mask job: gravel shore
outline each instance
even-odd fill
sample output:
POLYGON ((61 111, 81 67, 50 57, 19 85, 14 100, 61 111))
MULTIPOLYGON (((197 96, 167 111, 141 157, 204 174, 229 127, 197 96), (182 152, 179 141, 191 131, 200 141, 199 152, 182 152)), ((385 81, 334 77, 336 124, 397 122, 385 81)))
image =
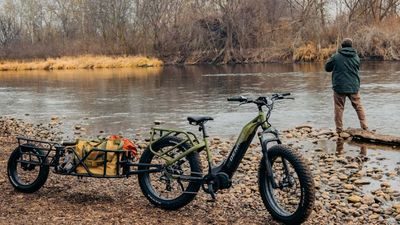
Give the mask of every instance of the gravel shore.
MULTIPOLYGON (((266 211, 258 191, 257 172, 261 155, 259 144, 252 144, 237 172, 234 177, 233 188, 218 193, 216 202, 208 202, 209 196, 201 191, 193 202, 179 211, 165 211, 153 207, 140 192, 136 177, 125 179, 98 179, 90 178, 78 179, 74 177, 51 174, 45 185, 37 193, 25 194, 16 192, 9 183, 6 170, 8 157, 17 145, 15 137, 21 135, 56 141, 60 139, 59 118, 52 118, 48 124, 34 125, 17 119, 0 117, 0 224, 141 224, 277 224, 266 211)), ((314 212, 305 224, 400 224, 400 151, 390 147, 393 157, 389 158, 377 150, 369 152, 370 146, 358 145, 349 150, 348 145, 351 137, 338 137, 330 130, 323 130, 304 125, 282 132, 283 141, 302 153, 307 160, 313 173, 317 190, 314 212), (326 148, 326 143, 333 143, 337 150, 333 151, 326 148)), ((211 141, 216 161, 221 161, 229 152, 233 141, 214 137, 211 141)), ((144 147, 146 143, 142 140, 136 140, 139 146, 144 147)), ((76 130, 83 130, 83 127, 75 127, 76 130)))

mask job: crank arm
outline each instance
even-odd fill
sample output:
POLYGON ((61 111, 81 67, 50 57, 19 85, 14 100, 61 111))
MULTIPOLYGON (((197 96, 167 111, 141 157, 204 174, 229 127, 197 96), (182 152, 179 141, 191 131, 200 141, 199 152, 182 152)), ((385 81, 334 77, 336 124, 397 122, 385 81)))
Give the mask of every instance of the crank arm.
POLYGON ((172 176, 171 174, 172 178, 177 179, 184 181, 190 181, 198 183, 203 183, 203 177, 188 176, 186 175, 177 175, 173 174, 172 176))

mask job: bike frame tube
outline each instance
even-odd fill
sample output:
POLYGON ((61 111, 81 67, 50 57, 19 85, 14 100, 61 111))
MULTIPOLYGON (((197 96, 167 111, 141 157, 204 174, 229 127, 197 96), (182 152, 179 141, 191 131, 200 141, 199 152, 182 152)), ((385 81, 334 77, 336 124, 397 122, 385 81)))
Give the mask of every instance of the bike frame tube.
MULTIPOLYGON (((181 153, 177 156, 173 158, 169 157, 171 159, 166 159, 166 165, 168 166, 173 164, 193 152, 198 152, 204 149, 204 148, 208 149, 208 148, 205 141, 201 143, 197 144, 188 149, 181 153)), ((209 152, 209 151, 210 150, 206 151, 209 152)))
POLYGON ((257 130, 261 125, 263 129, 268 129, 271 125, 267 121, 266 114, 260 109, 257 117, 256 117, 244 126, 232 150, 227 158, 222 165, 218 166, 215 173, 222 172, 227 174, 231 178, 237 169, 242 159, 253 139, 257 130))
POLYGON ((152 153, 165 160, 167 165, 171 165, 172 164, 194 151, 198 149, 194 147, 194 150, 189 149, 182 153, 176 157, 171 157, 167 155, 167 153, 179 147, 188 142, 193 147, 197 146, 198 148, 202 148, 200 143, 196 136, 193 133, 189 132, 182 131, 170 129, 165 129, 156 127, 152 127, 151 131, 151 135, 150 144, 148 148, 152 153), (179 143, 176 143, 176 145, 165 151, 161 152, 157 152, 153 150, 152 145, 166 137, 171 135, 176 136, 181 135, 185 137, 183 141, 179 143), (155 138, 157 132, 159 132, 160 136, 159 138, 155 138), (186 151, 190 151, 191 152, 187 153, 186 152, 186 151))

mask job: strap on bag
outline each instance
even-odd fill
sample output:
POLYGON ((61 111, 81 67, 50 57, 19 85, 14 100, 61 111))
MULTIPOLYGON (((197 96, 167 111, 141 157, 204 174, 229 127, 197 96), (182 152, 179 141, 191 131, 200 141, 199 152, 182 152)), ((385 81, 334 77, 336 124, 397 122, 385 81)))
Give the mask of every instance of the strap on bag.
POLYGON ((104 166, 105 157, 107 157, 107 164, 111 163, 116 160, 117 155, 122 158, 122 154, 113 152, 109 152, 97 151, 96 150, 90 151, 94 148, 105 150, 126 150, 128 155, 128 152, 132 152, 133 155, 136 156, 137 152, 136 148, 133 143, 133 142, 128 139, 122 137, 118 135, 112 135, 106 138, 98 140, 93 140, 89 141, 85 140, 78 140, 77 144, 75 147, 77 155, 82 158, 90 152, 90 156, 89 154, 84 161, 84 164, 91 168, 100 167, 104 166))

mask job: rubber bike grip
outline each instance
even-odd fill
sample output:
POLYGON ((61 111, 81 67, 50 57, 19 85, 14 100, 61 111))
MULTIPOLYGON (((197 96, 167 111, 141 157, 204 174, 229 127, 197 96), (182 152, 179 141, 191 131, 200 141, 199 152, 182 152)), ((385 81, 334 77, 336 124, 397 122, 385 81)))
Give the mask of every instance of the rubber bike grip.
POLYGON ((227 101, 243 101, 242 97, 240 96, 233 96, 235 97, 231 97, 227 98, 227 101))
POLYGON ((283 93, 280 95, 284 96, 288 96, 292 94, 290 93, 283 93))

